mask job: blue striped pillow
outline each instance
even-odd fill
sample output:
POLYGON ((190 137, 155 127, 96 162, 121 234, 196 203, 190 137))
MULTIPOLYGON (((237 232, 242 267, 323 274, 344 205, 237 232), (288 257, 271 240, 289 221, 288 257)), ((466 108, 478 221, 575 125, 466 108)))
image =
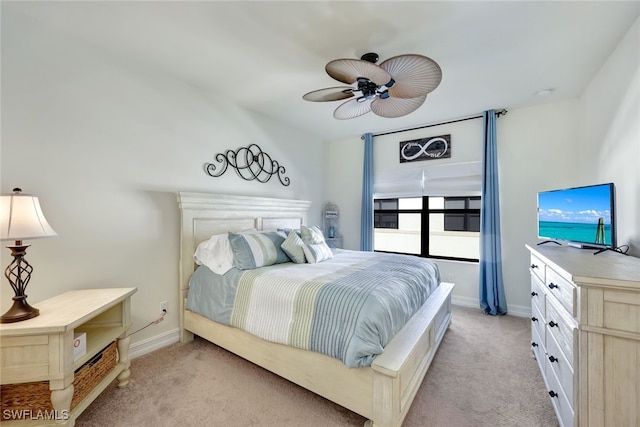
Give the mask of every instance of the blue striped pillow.
POLYGON ((285 239, 284 233, 278 232, 257 232, 244 234, 229 232, 229 241, 233 252, 234 266, 241 270, 247 270, 256 268, 290 261, 286 253, 282 250, 281 246, 285 239))
POLYGON ((303 249, 305 244, 295 231, 290 231, 287 237, 282 244, 281 247, 293 262, 298 263, 305 263, 305 255, 303 249))
POLYGON ((323 243, 316 243, 304 244, 303 249, 307 262, 311 264, 319 263, 328 259, 333 258, 333 253, 326 243, 322 242, 323 243))

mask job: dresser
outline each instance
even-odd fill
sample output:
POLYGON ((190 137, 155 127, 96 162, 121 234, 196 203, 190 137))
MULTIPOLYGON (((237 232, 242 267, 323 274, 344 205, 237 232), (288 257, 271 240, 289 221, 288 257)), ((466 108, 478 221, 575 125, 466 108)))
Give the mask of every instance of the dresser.
POLYGON ((78 415, 112 382, 117 378, 119 387, 124 387, 129 383, 130 363, 128 355, 129 339, 126 333, 131 323, 131 296, 136 292, 136 288, 96 289, 74 290, 35 304, 41 315, 25 321, 0 325, 0 352, 2 399, 2 424, 7 426, 58 425, 73 426, 78 415), (74 355, 75 338, 80 335, 84 336, 86 351, 74 355))
POLYGON ((640 259, 608 250, 594 256, 595 251, 555 245, 525 246, 530 252, 531 300, 531 339, 532 351, 538 363, 552 403, 561 426, 617 427, 640 426, 640 259))

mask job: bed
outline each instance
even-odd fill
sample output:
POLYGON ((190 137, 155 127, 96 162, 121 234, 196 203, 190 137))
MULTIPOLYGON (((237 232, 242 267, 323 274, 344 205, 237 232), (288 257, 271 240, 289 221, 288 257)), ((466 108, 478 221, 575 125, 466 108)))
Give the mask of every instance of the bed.
POLYGON ((196 269, 193 256, 197 246, 212 235, 251 229, 262 230, 297 229, 307 224, 308 201, 231 195, 179 192, 177 196, 181 214, 180 265, 180 337, 182 342, 187 342, 197 335, 346 408, 367 418, 366 425, 383 427, 400 426, 405 417, 451 321, 451 292, 454 284, 443 282, 435 287, 426 301, 384 348, 384 352, 375 357, 369 366, 350 368, 341 360, 321 353, 265 340, 240 329, 217 322, 186 308, 190 280, 196 269))

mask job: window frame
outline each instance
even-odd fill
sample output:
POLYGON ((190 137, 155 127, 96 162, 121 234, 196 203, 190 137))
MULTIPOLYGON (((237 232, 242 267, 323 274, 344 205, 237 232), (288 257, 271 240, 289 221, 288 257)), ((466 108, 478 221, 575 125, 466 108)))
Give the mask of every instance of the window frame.
MULTIPOLYGON (((417 256, 425 258, 439 259, 453 261, 459 261, 479 263, 479 259, 436 255, 429 254, 429 244, 430 214, 476 214, 481 215, 481 208, 473 209, 469 208, 463 209, 429 208, 429 198, 437 198, 442 197, 446 199, 448 196, 430 196, 422 195, 422 209, 398 209, 394 210, 384 209, 375 210, 375 200, 384 200, 408 198, 413 197, 398 197, 394 198, 388 197, 377 199, 374 198, 374 218, 376 214, 421 214, 421 237, 420 254, 375 250, 374 252, 403 254, 417 256)), ((451 196, 451 198, 466 198, 464 199, 478 198, 481 200, 479 196, 451 196)), ((468 207, 468 200, 464 205, 468 207)))

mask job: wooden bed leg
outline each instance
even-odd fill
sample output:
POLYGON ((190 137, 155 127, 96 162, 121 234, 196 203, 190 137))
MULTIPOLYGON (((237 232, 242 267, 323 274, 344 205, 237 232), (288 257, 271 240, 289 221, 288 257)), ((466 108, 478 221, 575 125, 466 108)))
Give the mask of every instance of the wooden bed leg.
POLYGON ((192 341, 193 341, 194 337, 194 335, 193 333, 188 331, 185 329, 181 329, 180 332, 180 342, 185 343, 192 341))

